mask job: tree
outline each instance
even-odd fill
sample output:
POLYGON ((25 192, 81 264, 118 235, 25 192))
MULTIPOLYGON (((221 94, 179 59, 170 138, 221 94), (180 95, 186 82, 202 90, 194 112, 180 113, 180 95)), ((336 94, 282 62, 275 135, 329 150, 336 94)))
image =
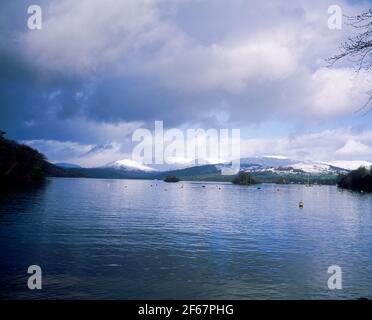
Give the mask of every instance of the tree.
MULTIPOLYGON (((356 29, 357 33, 355 36, 351 36, 345 41, 341 45, 340 53, 337 54, 328 59, 332 67, 337 62, 346 58, 350 58, 354 64, 357 72, 361 70, 366 70, 370 72, 372 68, 372 9, 369 9, 368 11, 356 16, 344 16, 347 20, 346 24, 356 29)), ((368 91, 369 97, 365 104, 357 111, 359 112, 368 113, 371 109, 370 103, 372 99, 372 90, 368 91)))
POLYGON ((0 139, 4 139, 4 135, 7 133, 4 131, 0 130, 0 139))

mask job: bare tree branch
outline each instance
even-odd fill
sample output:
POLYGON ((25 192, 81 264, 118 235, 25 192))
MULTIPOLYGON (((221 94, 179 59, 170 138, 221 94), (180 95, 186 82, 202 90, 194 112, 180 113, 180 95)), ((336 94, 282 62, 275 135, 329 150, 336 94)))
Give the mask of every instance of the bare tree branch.
MULTIPOLYGON (((346 41, 341 44, 339 53, 327 59, 329 66, 332 66, 339 61, 348 58, 355 64, 356 72, 358 73, 362 70, 371 71, 372 67, 372 8, 367 11, 357 16, 344 16, 347 21, 345 24, 354 28, 357 30, 357 34, 353 37, 349 37, 346 41)), ((357 112, 361 112, 365 115, 372 110, 372 106, 370 104, 372 100, 372 90, 368 92, 369 98, 365 105, 360 108, 357 112)))

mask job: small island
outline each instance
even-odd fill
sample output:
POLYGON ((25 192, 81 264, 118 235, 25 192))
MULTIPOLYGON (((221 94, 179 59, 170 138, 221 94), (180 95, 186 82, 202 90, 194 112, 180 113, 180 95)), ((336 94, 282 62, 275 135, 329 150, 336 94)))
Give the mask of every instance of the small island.
POLYGON ((171 175, 167 176, 164 180, 164 182, 171 183, 176 183, 180 181, 180 180, 177 176, 171 175))
POLYGON ((289 184, 286 178, 284 177, 279 177, 276 181, 275 183, 278 184, 289 184))
POLYGON ((234 179, 232 182, 237 185, 250 185, 259 184, 260 182, 253 178, 249 172, 247 172, 241 171, 234 179))

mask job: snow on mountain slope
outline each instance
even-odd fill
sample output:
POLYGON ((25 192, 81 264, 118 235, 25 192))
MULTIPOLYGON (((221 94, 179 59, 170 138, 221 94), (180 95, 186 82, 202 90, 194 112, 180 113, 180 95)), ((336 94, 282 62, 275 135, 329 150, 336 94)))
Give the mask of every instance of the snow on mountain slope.
POLYGON ((349 170, 354 170, 359 168, 360 167, 368 167, 372 166, 372 162, 366 161, 336 161, 332 162, 326 162, 331 165, 349 170))
POLYGON ((240 160, 240 164, 243 169, 246 168, 258 168, 256 169, 263 168, 261 169, 270 168, 287 167, 295 163, 296 163, 296 161, 283 157, 265 156, 267 157, 255 157, 243 158, 240 160))
POLYGON ((124 170, 132 171, 153 172, 163 172, 167 171, 178 170, 195 167, 204 165, 208 164, 212 164, 212 161, 197 159, 193 161, 182 159, 178 162, 174 161, 173 163, 167 164, 168 163, 160 164, 154 164, 150 166, 145 165, 141 163, 131 159, 123 159, 108 164, 103 167, 106 168, 114 168, 124 170))
MULTIPOLYGON (((299 170, 301 170, 308 173, 325 173, 337 171, 336 169, 329 165, 324 163, 312 162, 301 162, 291 165, 292 168, 299 170)), ((342 170, 341 167, 340 170, 342 170)))
MULTIPOLYGON (((283 157, 269 156, 264 157, 255 157, 245 158, 241 159, 240 167, 242 171, 257 172, 269 171, 278 172, 295 173, 300 171, 311 174, 346 173, 348 169, 345 169, 339 166, 334 165, 327 163, 312 161, 299 161, 283 157)), ((223 164, 223 165, 219 165, 219 168, 223 166, 227 164, 223 164)))
MULTIPOLYGON (((302 172, 312 174, 335 174, 344 173, 362 166, 370 166, 372 163, 365 161, 342 161, 328 162, 306 161, 300 161, 291 159, 281 156, 266 156, 262 157, 256 157, 242 158, 240 161, 240 167, 241 171, 256 172, 270 171, 275 172, 295 173, 302 172)), ((196 167, 208 164, 214 164, 210 161, 195 161, 191 162, 181 161, 176 163, 148 166, 131 159, 123 159, 106 165, 105 168, 115 168, 130 171, 153 172, 161 172, 173 170, 177 170, 196 167)), ((231 162, 227 162, 214 165, 219 170, 231 166, 231 162)))

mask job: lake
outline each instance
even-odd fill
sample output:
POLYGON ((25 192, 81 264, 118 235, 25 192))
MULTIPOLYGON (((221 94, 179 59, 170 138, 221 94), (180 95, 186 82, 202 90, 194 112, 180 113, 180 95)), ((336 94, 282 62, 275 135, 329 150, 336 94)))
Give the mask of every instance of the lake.
POLYGON ((81 179, 54 178, 38 189, 8 192, 0 195, 0 298, 22 299, 246 299, 355 299, 362 297, 372 298, 372 195, 339 190, 334 186, 275 185, 237 186, 231 184, 188 182, 169 184, 159 181, 81 179), (43 273, 43 289, 30 291, 27 287, 27 268, 31 265, 40 265, 43 273), (331 264, 342 267, 342 290, 329 290, 327 284, 330 275, 326 272, 331 264), (300 209, 297 203, 304 201, 304 208, 300 209))

